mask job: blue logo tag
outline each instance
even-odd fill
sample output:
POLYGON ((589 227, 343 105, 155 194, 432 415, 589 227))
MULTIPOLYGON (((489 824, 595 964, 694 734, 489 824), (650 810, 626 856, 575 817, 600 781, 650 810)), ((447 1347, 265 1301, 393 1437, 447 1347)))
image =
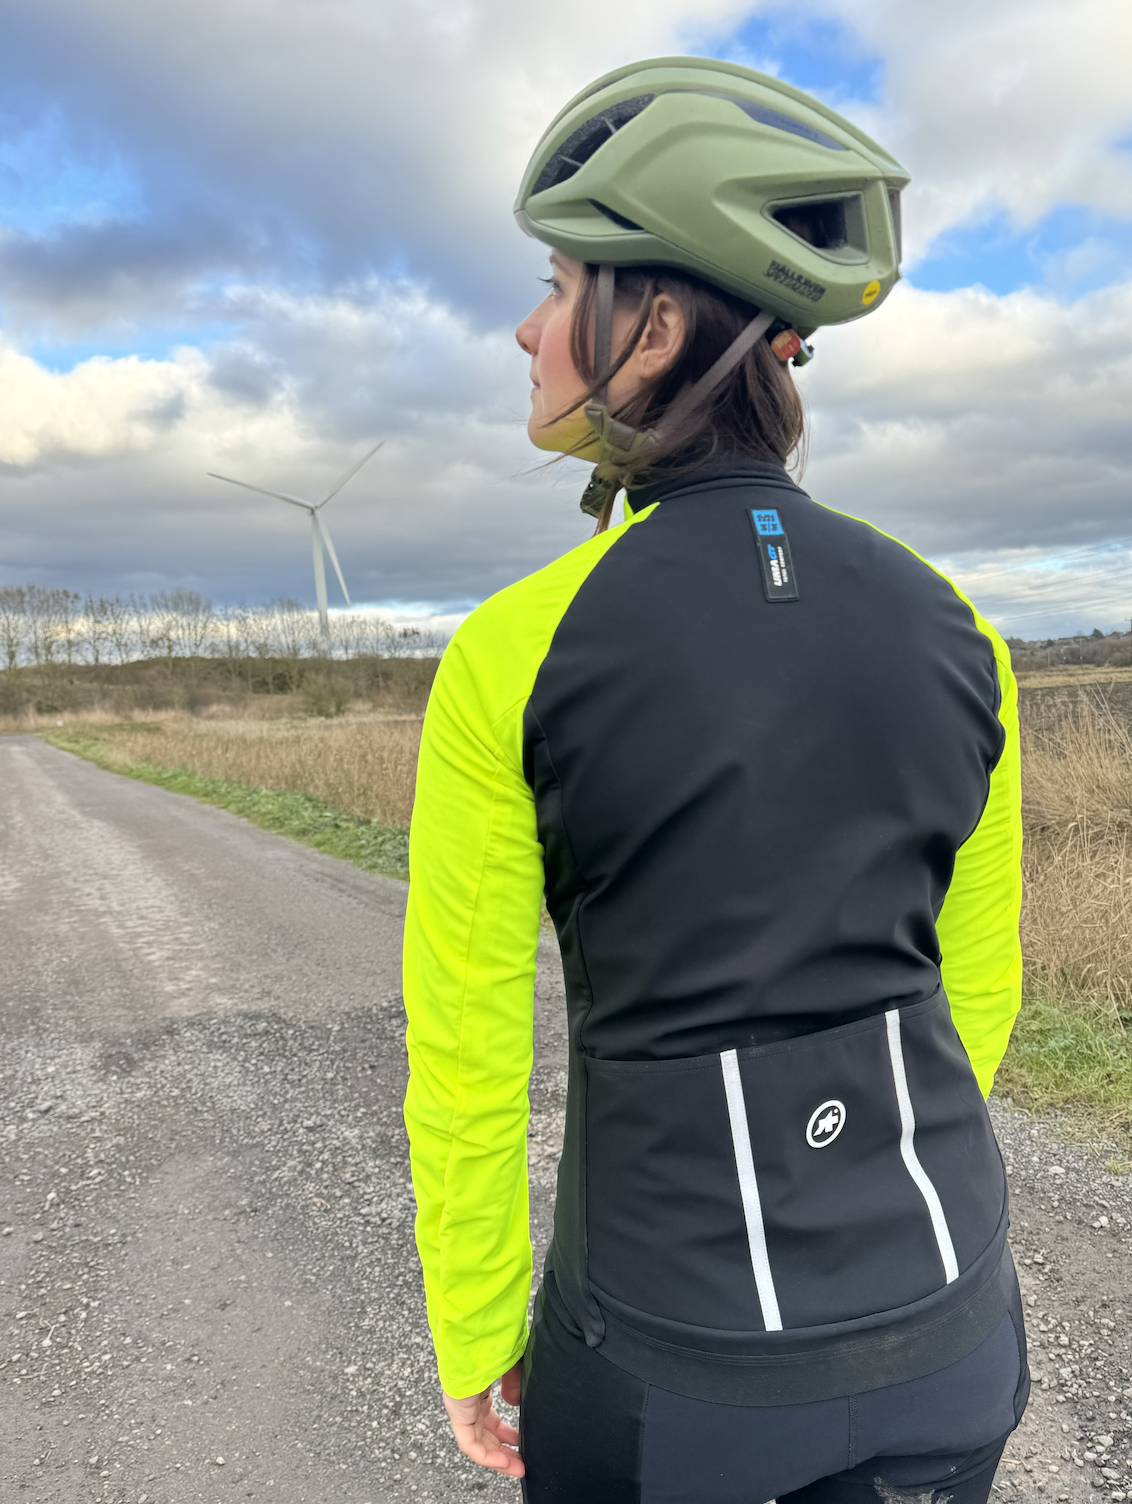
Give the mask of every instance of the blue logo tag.
POLYGON ((755 534, 757 551, 759 556, 766 600, 771 603, 797 601, 799 597, 789 542, 777 510, 750 508, 749 513, 755 534))

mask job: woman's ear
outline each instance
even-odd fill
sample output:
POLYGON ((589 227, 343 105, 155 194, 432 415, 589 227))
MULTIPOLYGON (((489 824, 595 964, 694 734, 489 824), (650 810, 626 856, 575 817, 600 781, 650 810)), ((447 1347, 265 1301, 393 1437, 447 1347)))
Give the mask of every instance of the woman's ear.
POLYGON ((634 353, 640 379, 650 381, 662 375, 677 359, 684 346, 686 331, 685 314, 679 303, 667 293, 660 293, 654 298, 648 321, 634 353))

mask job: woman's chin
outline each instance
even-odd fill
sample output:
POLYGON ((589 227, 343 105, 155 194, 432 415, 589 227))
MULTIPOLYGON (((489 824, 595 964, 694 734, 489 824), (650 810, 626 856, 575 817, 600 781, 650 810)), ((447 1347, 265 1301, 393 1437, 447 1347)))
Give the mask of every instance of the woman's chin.
POLYGON ((528 424, 528 435, 532 443, 541 450, 553 452, 565 452, 567 447, 553 428, 548 428, 532 419, 528 424))
POLYGON ((529 440, 541 450, 573 455, 585 459, 596 460, 598 456, 597 440, 587 420, 581 415, 571 415, 566 419, 557 423, 545 424, 533 414, 527 425, 529 440))

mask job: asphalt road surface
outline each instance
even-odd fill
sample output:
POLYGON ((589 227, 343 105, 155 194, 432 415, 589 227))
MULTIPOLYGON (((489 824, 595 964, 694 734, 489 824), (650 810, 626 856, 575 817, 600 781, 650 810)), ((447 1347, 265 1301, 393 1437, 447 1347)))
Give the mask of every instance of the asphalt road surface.
MULTIPOLYGON (((429 1347, 412 1232, 412 1199, 400 1113, 405 1074, 398 964, 405 888, 262 832, 219 810, 104 772, 28 737, 0 737, 0 1263, 0 1499, 48 1504, 230 1504, 378 1504, 383 1501, 519 1499, 517 1486, 462 1463, 446 1433, 429 1347)), ((1122 1500, 1132 1478, 1129 1241, 1132 1207, 1126 1183, 1057 1143, 1040 1124, 999 1111, 996 1118, 1013 1179, 1017 1249, 1044 1383, 995 1485, 1004 1498, 1122 1500)), ((548 949, 538 983, 531 1153, 535 1241, 547 1235, 565 1088, 561 975, 548 949)))

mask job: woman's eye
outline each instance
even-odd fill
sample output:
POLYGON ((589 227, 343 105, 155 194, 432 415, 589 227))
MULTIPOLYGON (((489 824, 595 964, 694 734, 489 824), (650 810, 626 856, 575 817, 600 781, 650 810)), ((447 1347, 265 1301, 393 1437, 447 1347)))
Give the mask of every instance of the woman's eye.
POLYGON ((552 277, 548 278, 544 277, 538 279, 541 283, 549 289, 551 293, 556 294, 561 293, 562 289, 558 279, 552 277))

